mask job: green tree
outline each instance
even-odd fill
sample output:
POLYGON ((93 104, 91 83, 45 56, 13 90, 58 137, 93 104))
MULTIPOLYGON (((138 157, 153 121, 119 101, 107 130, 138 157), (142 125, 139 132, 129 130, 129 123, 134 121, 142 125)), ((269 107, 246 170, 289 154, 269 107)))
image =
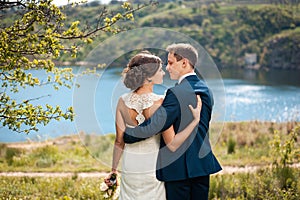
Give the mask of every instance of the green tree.
POLYGON ((110 33, 111 34, 118 33, 123 28, 118 26, 118 22, 124 20, 134 20, 133 12, 139 10, 150 4, 139 5, 136 9, 130 3, 123 3, 121 11, 115 12, 109 12, 105 7, 100 11, 97 23, 93 26, 80 26, 80 21, 75 21, 70 24, 65 24, 66 20, 66 16, 63 12, 63 8, 58 7, 52 3, 52 0, 17 0, 13 1, 1 1, 0 8, 0 82, 1 86, 0 95, 0 122, 2 126, 18 132, 28 133, 32 130, 37 130, 37 124, 47 125, 51 120, 73 120, 74 114, 72 107, 62 110, 60 106, 42 105, 33 105, 32 102, 37 99, 42 98, 42 96, 30 99, 25 99, 19 102, 10 95, 18 92, 20 88, 35 87, 41 86, 47 84, 52 84, 55 89, 62 87, 71 87, 74 75, 71 68, 57 68, 52 60, 57 58, 64 54, 69 54, 74 58, 78 52, 79 46, 83 43, 88 44, 92 42, 94 37, 104 34, 110 33), (31 74, 29 70, 37 70, 45 70, 48 75, 47 80, 43 81, 31 74))
POLYGON ((290 29, 295 22, 293 15, 291 10, 287 8, 283 8, 276 6, 265 6, 258 9, 250 9, 247 7, 238 7, 235 12, 239 20, 239 24, 248 26, 248 29, 254 29, 246 32, 253 32, 249 39, 257 38, 256 39, 265 37, 265 36, 274 34, 286 29, 290 29))

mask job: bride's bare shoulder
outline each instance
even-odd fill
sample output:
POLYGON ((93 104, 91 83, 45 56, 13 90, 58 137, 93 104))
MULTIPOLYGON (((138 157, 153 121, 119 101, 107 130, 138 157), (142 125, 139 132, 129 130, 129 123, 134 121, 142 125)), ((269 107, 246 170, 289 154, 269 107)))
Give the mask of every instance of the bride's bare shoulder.
POLYGON ((117 109, 121 109, 125 108, 125 103, 123 97, 121 97, 123 96, 119 97, 117 105, 117 109))

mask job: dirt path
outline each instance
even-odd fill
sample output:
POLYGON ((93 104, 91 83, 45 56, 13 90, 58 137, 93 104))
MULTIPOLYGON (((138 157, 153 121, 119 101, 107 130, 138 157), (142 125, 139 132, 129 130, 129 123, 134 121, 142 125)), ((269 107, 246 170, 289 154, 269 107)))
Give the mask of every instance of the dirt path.
POLYGON ((85 178, 100 177, 104 177, 109 173, 101 172, 81 172, 77 173, 69 172, 0 172, 0 176, 15 177, 26 177, 24 176, 31 177, 69 177, 76 176, 79 178, 85 178))
MULTIPOLYGON (((0 172, 0 176, 15 177, 26 177, 24 176, 31 177, 69 177, 76 176, 79 178, 88 178, 97 177, 102 178, 100 177, 104 177, 109 173, 103 172, 80 172, 76 173, 72 172, 0 172)), ((261 168, 263 167, 261 166, 251 166, 241 167, 227 166, 223 166, 223 170, 216 174, 224 174, 245 173, 252 173, 256 171, 261 168)), ((297 163, 292 165, 292 167, 299 168, 300 168, 300 163, 297 163)))

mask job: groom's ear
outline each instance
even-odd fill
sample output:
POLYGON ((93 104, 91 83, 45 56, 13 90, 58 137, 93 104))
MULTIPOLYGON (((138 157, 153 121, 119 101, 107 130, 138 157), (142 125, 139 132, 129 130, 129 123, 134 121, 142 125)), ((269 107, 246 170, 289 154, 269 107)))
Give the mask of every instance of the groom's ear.
POLYGON ((183 60, 182 63, 183 68, 189 67, 188 66, 188 60, 185 58, 181 59, 183 60))
POLYGON ((183 60, 182 64, 184 68, 186 68, 191 69, 189 68, 194 69, 194 68, 190 63, 190 62, 187 58, 183 58, 183 60))

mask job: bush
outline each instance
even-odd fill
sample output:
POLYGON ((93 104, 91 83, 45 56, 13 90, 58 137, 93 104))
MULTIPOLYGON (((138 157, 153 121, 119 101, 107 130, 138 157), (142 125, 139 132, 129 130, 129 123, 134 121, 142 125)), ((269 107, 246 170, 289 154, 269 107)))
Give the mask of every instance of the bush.
POLYGON ((227 147, 227 153, 230 154, 234 153, 235 151, 236 142, 231 138, 228 140, 227 147))
POLYGON ((8 148, 6 149, 5 158, 8 165, 12 165, 14 161, 14 157, 17 156, 19 156, 21 154, 21 150, 20 149, 12 148, 8 148))

